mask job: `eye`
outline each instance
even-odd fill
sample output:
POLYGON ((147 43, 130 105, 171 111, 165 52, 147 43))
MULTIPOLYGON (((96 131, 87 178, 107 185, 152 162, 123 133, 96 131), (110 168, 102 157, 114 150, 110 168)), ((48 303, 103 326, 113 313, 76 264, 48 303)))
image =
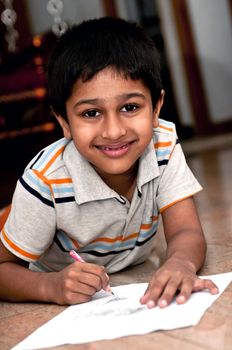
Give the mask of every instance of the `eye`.
POLYGON ((96 111, 98 110, 92 109, 87 111, 86 111, 82 113, 82 115, 83 117, 91 119, 91 118, 95 118, 99 116, 100 116, 100 112, 96 111))
POLYGON ((134 104, 130 103, 132 104, 127 104, 122 107, 121 110, 123 112, 133 112, 135 111, 140 107, 136 104, 134 104))

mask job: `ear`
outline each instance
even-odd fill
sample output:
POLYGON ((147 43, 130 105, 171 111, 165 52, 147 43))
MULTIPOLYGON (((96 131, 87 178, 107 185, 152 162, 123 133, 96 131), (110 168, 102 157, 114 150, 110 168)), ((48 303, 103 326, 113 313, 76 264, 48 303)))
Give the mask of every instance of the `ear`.
POLYGON ((62 116, 58 115, 55 114, 55 116, 63 131, 64 136, 66 139, 70 139, 72 138, 69 125, 68 123, 62 116))
POLYGON ((153 127, 157 127, 158 125, 158 120, 160 112, 161 109, 163 104, 164 100, 165 91, 163 90, 161 90, 160 98, 159 99, 156 104, 155 108, 153 112, 153 127))

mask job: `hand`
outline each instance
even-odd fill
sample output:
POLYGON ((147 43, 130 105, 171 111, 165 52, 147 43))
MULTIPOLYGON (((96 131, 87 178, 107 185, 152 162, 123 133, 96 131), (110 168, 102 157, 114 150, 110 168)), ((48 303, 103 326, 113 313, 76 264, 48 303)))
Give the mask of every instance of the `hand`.
POLYGON ((176 301, 178 304, 182 304, 186 302, 189 298, 192 292, 200 291, 206 289, 207 289, 213 294, 217 294, 218 290, 217 286, 209 279, 200 279, 196 274, 193 266, 189 263, 177 258, 171 258, 166 261, 162 267, 155 272, 144 295, 139 301, 143 304, 147 304, 148 307, 151 308, 157 305, 162 308, 168 306, 176 295, 176 301))
POLYGON ((89 301, 94 294, 101 289, 108 290, 109 286, 109 278, 105 271, 104 267, 89 263, 81 262, 75 262, 70 265, 62 270, 58 272, 54 272, 48 273, 47 285, 50 290, 50 295, 49 299, 53 302, 63 305, 68 304, 68 305, 81 303, 89 301))

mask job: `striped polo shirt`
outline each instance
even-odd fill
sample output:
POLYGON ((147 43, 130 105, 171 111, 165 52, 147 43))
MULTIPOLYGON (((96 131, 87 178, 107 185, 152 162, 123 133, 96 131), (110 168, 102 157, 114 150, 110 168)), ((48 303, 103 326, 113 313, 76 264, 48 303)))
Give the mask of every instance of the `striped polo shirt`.
POLYGON ((116 272, 130 265, 141 263, 148 257, 153 247, 153 242, 157 230, 159 214, 173 204, 198 192, 201 188, 188 166, 177 138, 174 124, 160 119, 158 127, 154 129, 152 140, 139 160, 139 164, 136 188, 131 202, 106 185, 91 165, 76 149, 73 142, 63 138, 43 149, 29 164, 17 184, 13 198, 11 211, 7 221, 1 233, 1 239, 5 246, 14 254, 24 260, 30 262, 30 269, 37 271, 58 271, 62 269, 73 261, 69 254, 70 249, 76 250, 85 261, 105 266, 108 273, 116 272))

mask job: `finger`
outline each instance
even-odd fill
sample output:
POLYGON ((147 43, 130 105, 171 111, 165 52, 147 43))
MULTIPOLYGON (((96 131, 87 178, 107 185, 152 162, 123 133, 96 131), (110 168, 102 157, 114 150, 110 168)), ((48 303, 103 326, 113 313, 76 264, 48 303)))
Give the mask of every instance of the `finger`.
POLYGON ((109 277, 107 273, 105 271, 104 278, 102 281, 102 288, 106 291, 112 293, 111 287, 109 283, 109 277))
MULTIPOLYGON (((89 263, 80 263, 82 271, 97 277, 99 282, 99 283, 94 284, 97 290, 103 289, 107 290, 109 287, 109 277, 106 272, 104 267, 95 264, 89 263)), ((87 281, 83 281, 83 282, 88 283, 87 281)), ((91 285, 93 285, 92 282, 91 285)))
POLYGON ((84 263, 78 263, 71 264, 75 267, 68 270, 67 275, 67 283, 68 281, 69 285, 67 285, 67 288, 75 292, 81 292, 85 294, 92 295, 97 291, 101 289, 102 287, 102 283, 101 279, 96 273, 96 269, 94 268, 89 264, 91 266, 83 266, 87 264, 84 263), (81 290, 79 289, 82 288, 81 290))
POLYGON ((149 284, 149 285, 143 296, 140 299, 141 304, 148 304, 146 305, 150 308, 151 308, 158 304, 157 303, 159 299, 162 294, 165 287, 167 283, 167 280, 165 279, 153 279, 149 284))
POLYGON ((62 291, 62 296, 63 296, 61 301, 58 302, 61 304, 72 304, 89 301, 88 300, 95 294, 96 290, 94 287, 88 285, 74 279, 66 281, 65 281, 63 290, 62 291))
POLYGON ((78 284, 80 284, 79 289, 80 287, 81 285, 81 291, 80 288, 78 291, 85 294, 92 295, 98 291, 102 288, 102 284, 101 280, 99 276, 87 273, 83 273, 79 276, 78 280, 78 284))
POLYGON ((214 282, 209 279, 203 279, 199 278, 195 281, 193 289, 195 291, 200 291, 205 289, 209 290, 211 294, 218 294, 219 292, 219 290, 217 286, 214 282))
POLYGON ((98 290, 103 289, 104 289, 104 290, 112 293, 112 292, 109 282, 109 278, 108 274, 107 274, 104 266, 99 266, 100 270, 99 271, 99 275, 98 275, 101 281, 101 288, 98 290))
POLYGON ((181 281, 180 279, 175 279, 171 278, 168 282, 163 292, 158 301, 158 304, 160 308, 163 308, 169 305, 173 299, 176 294, 176 293, 179 288, 181 281))
POLYGON ((183 304, 189 299, 191 295, 193 290, 194 282, 192 279, 188 278, 187 278, 185 279, 184 279, 180 288, 180 291, 177 297, 176 298, 176 302, 179 304, 183 304))

